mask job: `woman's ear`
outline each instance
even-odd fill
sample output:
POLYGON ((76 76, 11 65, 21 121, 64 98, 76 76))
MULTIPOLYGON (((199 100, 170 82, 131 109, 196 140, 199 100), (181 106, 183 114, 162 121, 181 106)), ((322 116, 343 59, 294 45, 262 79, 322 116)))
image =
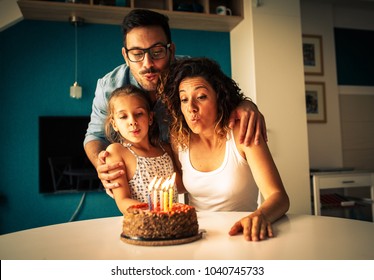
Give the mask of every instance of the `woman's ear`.
POLYGON ((153 123, 154 119, 154 112, 150 112, 149 117, 149 125, 150 127, 153 123))

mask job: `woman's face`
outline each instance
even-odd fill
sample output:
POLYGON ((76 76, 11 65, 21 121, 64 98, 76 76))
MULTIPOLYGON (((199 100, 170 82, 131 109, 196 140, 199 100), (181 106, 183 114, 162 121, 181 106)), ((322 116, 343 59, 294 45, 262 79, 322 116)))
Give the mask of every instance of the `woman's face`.
POLYGON ((192 78, 186 78, 179 84, 179 94, 181 105, 181 110, 188 125, 193 133, 197 134, 211 130, 214 131, 217 117, 217 94, 208 82, 203 77, 194 77, 192 78))

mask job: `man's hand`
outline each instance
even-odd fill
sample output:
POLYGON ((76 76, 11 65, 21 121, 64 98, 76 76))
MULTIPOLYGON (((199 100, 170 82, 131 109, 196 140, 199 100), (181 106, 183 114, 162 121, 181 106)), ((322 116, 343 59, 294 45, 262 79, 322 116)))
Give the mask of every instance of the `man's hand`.
POLYGON ((110 154, 106 151, 101 151, 98 156, 97 162, 97 166, 96 171, 97 169, 98 176, 102 183, 106 191, 109 196, 113 197, 113 193, 112 193, 111 189, 119 187, 119 183, 111 183, 111 179, 112 180, 116 179, 124 174, 123 166, 123 162, 121 162, 110 164, 106 164, 106 157, 110 154), (117 171, 109 173, 109 171, 113 171, 115 170, 117 171))
POLYGON ((267 136, 265 119, 254 103, 248 100, 245 100, 232 112, 230 118, 229 123, 229 127, 233 128, 237 119, 240 121, 240 125, 239 136, 240 143, 244 143, 244 145, 249 146, 253 139, 255 144, 257 145, 261 136, 263 137, 266 142, 268 141, 267 136))

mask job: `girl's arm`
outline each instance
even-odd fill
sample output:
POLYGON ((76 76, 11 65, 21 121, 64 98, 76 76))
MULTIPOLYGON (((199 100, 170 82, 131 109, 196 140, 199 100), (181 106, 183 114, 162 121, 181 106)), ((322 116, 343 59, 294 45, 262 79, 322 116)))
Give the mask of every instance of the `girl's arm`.
MULTIPOLYGON (((128 178, 126 170, 129 166, 125 165, 129 163, 125 161, 124 154, 124 148, 121 144, 117 143, 112 143, 114 144, 109 145, 106 150, 109 154, 106 159, 107 164, 122 162, 123 164, 124 175, 121 176, 111 181, 111 183, 116 183, 120 186, 112 190, 114 199, 116 203, 119 210, 124 214, 125 210, 130 206, 140 203, 140 202, 131 198, 130 188, 128 182, 128 178)), ((108 170, 109 173, 119 171, 117 170, 108 170)))

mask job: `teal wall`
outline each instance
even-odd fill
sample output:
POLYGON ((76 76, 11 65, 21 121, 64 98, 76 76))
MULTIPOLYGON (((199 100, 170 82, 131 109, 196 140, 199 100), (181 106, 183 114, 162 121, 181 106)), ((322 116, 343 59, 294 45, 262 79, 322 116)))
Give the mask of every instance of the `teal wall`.
MULTIPOLYGON (((88 24, 78 28, 78 82, 83 88, 83 99, 77 100, 69 98, 69 88, 74 81, 74 28, 68 23, 25 20, 0 33, 0 75, 1 115, 0 122, 1 134, 0 171, 0 234, 36 227, 67 222, 78 206, 82 193, 50 195, 39 194, 38 163, 38 116, 50 116, 89 115, 97 79, 124 61, 121 55, 122 40, 120 26, 88 24)), ((231 76, 230 57, 230 40, 229 33, 182 30, 172 30, 173 39, 177 46, 177 55, 206 56, 218 61, 227 75, 231 76)), ((76 220, 81 220, 120 215, 113 200, 103 192, 87 194, 76 220)), ((68 132, 68 128, 61 128, 68 132)))

